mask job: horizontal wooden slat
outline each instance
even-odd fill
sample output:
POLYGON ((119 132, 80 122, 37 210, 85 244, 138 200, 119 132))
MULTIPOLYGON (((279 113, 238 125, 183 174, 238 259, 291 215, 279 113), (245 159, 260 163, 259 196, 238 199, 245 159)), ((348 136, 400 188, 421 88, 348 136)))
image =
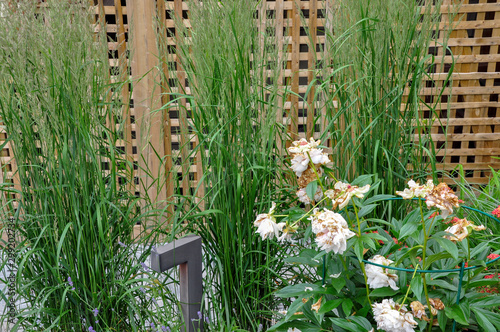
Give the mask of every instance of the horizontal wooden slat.
MULTIPOLYGON (((483 3, 479 4, 461 4, 460 6, 456 5, 442 5, 439 9, 441 13, 465 13, 488 12, 493 12, 500 11, 500 3, 483 3)), ((425 7, 421 7, 421 12, 424 13, 429 9, 425 7)), ((433 5, 430 11, 434 11, 435 7, 433 5)))
MULTIPOLYGON (((462 46, 491 46, 500 44, 500 38, 451 38, 446 41, 446 45, 449 47, 462 46)), ((445 41, 441 40, 436 40, 430 44, 431 47, 442 46, 445 41)))
POLYGON ((456 149, 450 148, 445 151, 441 150, 437 152, 437 156, 444 156, 445 154, 448 156, 500 156, 500 148, 485 148, 463 149, 456 149))
MULTIPOLYGON (((444 140, 453 141, 500 141, 500 133, 485 133, 463 134, 453 134, 430 134, 430 137, 435 141, 446 141, 444 140)), ((414 135, 416 142, 419 138, 419 135, 414 135)))
MULTIPOLYGON (((473 125, 500 125, 500 117, 490 117, 488 118, 453 118, 437 120, 434 120, 433 125, 436 126, 440 126, 441 124, 446 125, 454 126, 473 125)), ((500 132, 499 134, 496 135, 500 135, 500 132)))

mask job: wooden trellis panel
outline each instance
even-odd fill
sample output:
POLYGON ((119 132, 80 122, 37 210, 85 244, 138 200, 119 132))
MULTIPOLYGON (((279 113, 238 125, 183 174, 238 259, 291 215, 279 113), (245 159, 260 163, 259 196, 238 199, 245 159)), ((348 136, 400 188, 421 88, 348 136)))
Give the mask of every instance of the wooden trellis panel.
POLYGON ((447 43, 450 51, 446 52, 438 43, 430 47, 429 54, 435 54, 436 71, 421 93, 426 102, 436 102, 436 87, 442 87, 450 68, 454 65, 451 84, 443 96, 436 112, 440 119, 434 122, 431 135, 438 149, 437 158, 440 168, 449 171, 453 177, 459 177, 458 166, 462 164, 467 181, 477 184, 487 184, 491 166, 495 170, 500 169, 500 160, 492 157, 500 157, 500 110, 498 100, 500 89, 500 4, 495 0, 465 0, 450 23, 452 16, 448 15, 450 0, 441 7, 442 17, 439 34, 439 41, 443 42, 444 30, 451 26, 452 30, 447 43), (447 133, 443 132, 439 122, 447 125, 447 133))
MULTIPOLYGON (((500 112, 498 100, 500 89, 500 3, 496 0, 464 0, 456 16, 449 15, 450 0, 440 8, 442 15, 438 38, 443 40, 444 32, 451 24, 452 30, 448 43, 450 52, 446 52, 439 43, 431 46, 428 52, 435 55, 435 72, 425 84, 421 94, 426 102, 436 102, 438 88, 442 87, 450 68, 454 64, 451 84, 445 91, 436 110, 439 120, 435 120, 430 134, 435 142, 439 166, 457 176, 456 167, 461 164, 470 183, 483 184, 488 181, 489 167, 500 170, 500 160, 493 158, 500 155, 500 112), (447 124, 447 133, 443 131, 441 124, 447 124)), ((322 128, 312 128, 314 112, 319 112, 311 102, 313 91, 306 97, 307 85, 314 79, 310 68, 314 68, 319 55, 309 49, 310 37, 318 50, 325 42, 325 17, 334 0, 267 0, 260 3, 260 17, 273 17, 280 46, 287 45, 286 53, 287 62, 280 81, 301 97, 290 95, 283 102, 286 111, 278 116, 277 120, 287 125, 293 138, 310 136, 322 128)), ((152 133, 149 137, 162 143, 166 157, 163 167, 174 170, 173 177, 169 178, 166 197, 170 197, 175 192, 185 194, 195 188, 204 171, 198 166, 199 156, 188 159, 189 152, 197 143, 190 130, 186 112, 191 106, 185 101, 181 101, 181 107, 173 107, 163 114, 163 124, 157 133, 152 133)), ((129 51, 139 57, 143 56, 144 49, 134 47, 138 41, 129 42, 129 32, 131 19, 130 14, 134 0, 100 0, 95 10, 99 18, 104 20, 109 38, 110 66, 122 74, 117 79, 131 78, 133 83, 138 74, 131 65, 129 51)), ((185 25, 190 26, 187 1, 177 0, 142 0, 139 4, 151 7, 166 25, 166 31, 159 31, 163 39, 167 41, 167 47, 159 50, 159 57, 173 65, 177 61, 175 57, 175 17, 182 17, 185 25)), ((127 122, 125 135, 121 144, 130 159, 139 165, 140 161, 137 139, 140 135, 136 122, 135 98, 141 86, 134 86, 130 107, 123 107, 127 122)), ((10 162, 12 155, 7 145, 0 153, 0 162, 4 167, 6 181, 12 181, 16 166, 10 162)), ((167 93, 179 91, 173 80, 164 80, 155 88, 160 89, 162 106, 169 101, 167 93)), ((189 93, 183 72, 168 72, 168 66, 158 67, 158 83, 160 77, 176 77, 184 84, 183 88, 189 93)), ((157 29, 153 17, 134 17, 135 25, 139 19, 149 29, 157 29)), ((122 92, 122 100, 127 100, 131 92, 126 85, 122 92)), ((135 185, 139 184, 139 174, 135 173, 135 185)), ((0 135, 0 141, 6 137, 3 131, 0 135)), ((152 91, 142 91, 144 96, 152 91)))

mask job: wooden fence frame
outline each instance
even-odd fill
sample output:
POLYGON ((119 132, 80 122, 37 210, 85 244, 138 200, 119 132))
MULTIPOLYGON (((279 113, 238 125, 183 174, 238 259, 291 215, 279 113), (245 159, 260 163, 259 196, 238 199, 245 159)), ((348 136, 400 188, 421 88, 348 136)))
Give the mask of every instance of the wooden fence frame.
MULTIPOLYGON (((176 46, 173 38, 163 30, 158 37, 155 20, 162 20, 168 30, 174 31, 174 16, 182 18, 189 27, 187 0, 96 0, 95 13, 105 25, 110 40, 109 49, 116 54, 109 59, 111 67, 120 68, 120 73, 127 73, 130 66, 133 91, 124 85, 122 96, 125 100, 132 96, 132 107, 123 107, 126 118, 126 131, 123 144, 128 157, 139 164, 135 180, 150 196, 159 200, 169 199, 176 192, 182 192, 194 187, 204 174, 197 157, 193 163, 187 162, 189 144, 196 145, 195 138, 190 136, 184 107, 167 110, 161 107, 169 102, 169 84, 158 84, 160 78, 175 74, 180 82, 184 81, 184 72, 171 73, 165 64, 176 46), (154 174, 166 178, 164 185, 146 178, 140 171, 146 167, 154 174), (168 49, 158 49, 157 37, 168 41, 168 49), (180 177, 180 187, 175 186, 175 173, 180 177), (173 161, 180 157, 180 165, 173 161)), ((447 44, 453 55, 448 55, 440 44, 431 45, 429 52, 435 55, 436 70, 426 82, 421 94, 427 100, 434 100, 436 88, 443 84, 451 63, 455 62, 452 84, 441 98, 440 119, 435 120, 430 134, 437 148, 438 168, 452 173, 451 177, 458 177, 457 167, 462 164, 466 180, 475 184, 487 184, 490 167, 496 170, 500 169, 500 160, 491 157, 500 156, 500 111, 498 97, 500 90, 500 4, 493 0, 464 0, 456 16, 449 16, 451 0, 446 0, 440 9, 442 16, 439 34, 452 25, 452 30, 447 44), (439 122, 447 122, 447 133, 443 132, 439 122)), ((285 103, 293 120, 288 122, 292 139, 314 136, 312 129, 313 112, 299 118, 299 110, 304 108, 303 104, 312 98, 314 91, 301 102, 296 94, 304 94, 307 86, 312 79, 312 71, 308 70, 315 62, 313 53, 306 51, 309 38, 318 44, 324 43, 325 18, 332 14, 328 11, 335 0, 262 0, 258 9, 262 13, 274 13, 277 37, 288 38, 288 61, 282 77, 290 82, 289 89, 294 92, 285 103), (310 37, 304 36, 304 23, 311 32, 310 37), (299 130, 305 125, 306 130, 299 130)), ((5 172, 5 181, 10 181, 16 186, 15 174, 16 170, 8 144, 0 153, 0 164, 5 172)), ((7 138, 3 130, 0 134, 0 140, 7 138)), ((119 78, 124 79, 128 74, 119 78)))

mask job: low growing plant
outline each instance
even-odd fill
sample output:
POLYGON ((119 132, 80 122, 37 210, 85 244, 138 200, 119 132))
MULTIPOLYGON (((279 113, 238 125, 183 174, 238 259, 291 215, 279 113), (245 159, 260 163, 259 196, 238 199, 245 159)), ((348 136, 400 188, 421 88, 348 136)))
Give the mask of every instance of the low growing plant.
POLYGON ((407 188, 392 195, 372 195, 380 184, 370 175, 360 176, 350 184, 334 178, 329 158, 318 141, 295 141, 288 150, 292 154, 291 167, 298 179, 297 199, 301 205, 280 212, 274 203, 268 213, 259 214, 254 223, 262 238, 271 241, 275 238, 285 246, 296 246, 297 251, 286 260, 297 265, 297 271, 310 271, 303 276, 308 279, 297 284, 292 280, 296 275, 290 275, 290 284, 274 294, 290 301, 287 310, 277 313, 281 320, 268 331, 373 331, 378 330, 391 332, 438 331, 465 329, 479 331, 492 331, 500 329, 500 296, 496 294, 498 285, 498 270, 493 267, 500 256, 484 241, 473 247, 473 238, 478 234, 489 234, 489 239, 495 239, 495 235, 488 232, 489 221, 496 222, 492 215, 483 214, 478 218, 474 209, 461 205, 463 203, 445 183, 435 185, 431 179, 421 185, 411 179, 407 188), (382 220, 372 213, 378 205, 383 205, 387 200, 403 200, 407 211, 403 219, 382 220))

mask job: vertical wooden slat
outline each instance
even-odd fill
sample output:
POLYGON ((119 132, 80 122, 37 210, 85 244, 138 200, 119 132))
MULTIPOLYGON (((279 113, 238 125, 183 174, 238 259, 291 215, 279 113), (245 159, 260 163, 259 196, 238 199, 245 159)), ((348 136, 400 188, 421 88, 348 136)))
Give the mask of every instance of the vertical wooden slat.
MULTIPOLYGON (((459 19, 458 14, 455 18, 446 11, 441 17, 441 22, 449 22, 451 26, 454 19, 459 19)), ((443 47, 439 47, 437 55, 440 56, 445 56, 445 50, 443 47)), ((437 134, 440 129, 436 126, 432 126, 430 134, 437 134)), ((451 162, 451 158, 448 154, 443 161, 444 164, 448 164, 451 162)), ((437 71, 438 73, 444 72, 444 65, 440 65, 436 64, 438 68, 437 71)), ((450 38, 454 38, 458 37, 457 31, 450 31, 450 38)), ((444 0, 442 5, 451 6, 452 4, 452 0, 444 0)), ((455 95, 450 96, 450 102, 455 103, 457 102, 457 96, 455 95)), ((450 118, 455 117, 456 109, 451 109, 449 114, 450 118)), ((459 81, 457 80, 452 80, 452 87, 458 87, 459 81)), ((460 47, 455 50, 453 50, 454 54, 462 53, 463 49, 460 47)), ((456 63, 455 67, 455 71, 460 71, 461 65, 456 63)), ((446 127, 444 130, 454 130, 448 126, 446 122, 442 124, 446 127)), ((443 31, 439 31, 439 36, 443 35, 443 31)), ((434 142, 435 146, 438 142, 434 142)))
MULTIPOLYGON (((118 55, 119 80, 122 84, 120 96, 121 96, 122 110, 121 112, 124 123, 123 130, 123 140, 125 155, 128 162, 132 164, 134 163, 133 151, 132 134, 131 114, 130 103, 130 94, 128 81, 128 66, 129 66, 126 49, 127 49, 125 31, 125 27, 123 13, 123 9, 121 4, 121 0, 114 0, 117 31, 117 40, 118 44, 117 51, 118 55)), ((129 176, 127 190, 134 190, 134 173, 132 167, 132 172, 129 176)))
MULTIPOLYGON (((160 23, 159 29, 160 39, 160 43, 163 47, 159 48, 162 74, 163 79, 160 84, 161 92, 161 103, 163 107, 170 101, 170 97, 168 94, 170 91, 169 81, 168 54, 167 40, 166 25, 166 13, 165 0, 158 0, 157 3, 158 15, 160 23)), ((166 196, 169 201, 173 200, 174 188, 172 154, 172 141, 171 120, 169 114, 169 109, 164 109, 162 113, 164 121, 163 130, 163 140, 165 155, 164 166, 165 170, 166 181, 165 185, 166 189, 166 196)), ((174 210, 174 205, 171 203, 168 207, 168 213, 173 216, 174 210)))
MULTIPOLYGON (((315 77, 316 69, 316 63, 317 25, 317 4, 318 0, 310 0, 309 5, 309 27, 310 41, 311 45, 308 54, 308 78, 307 82, 310 84, 315 77)), ((314 132, 315 104, 315 87, 316 86, 312 85, 307 98, 307 122, 306 127, 307 133, 306 138, 308 139, 314 136, 314 132)))
MULTIPOLYGON (((324 8, 325 16, 325 35, 333 34, 333 0, 325 0, 324 8)), ((330 54, 328 51, 330 47, 330 42, 328 38, 325 38, 324 49, 325 50, 323 55, 327 60, 323 59, 324 65, 323 71, 323 77, 327 76, 332 71, 326 68, 329 68, 330 61, 330 54)), ((321 133, 325 133, 327 126, 326 121, 327 117, 327 113, 326 104, 322 107, 322 120, 324 120, 320 122, 320 127, 321 133)), ((330 137, 332 136, 328 133, 327 137, 329 137, 326 142, 322 142, 331 149, 333 149, 333 141, 330 137)))
POLYGON ((160 98, 159 94, 160 90, 155 87, 156 70, 158 53, 154 28, 152 22, 155 12, 155 0, 131 0, 127 2, 132 20, 131 29, 133 45, 132 59, 131 63, 134 87, 133 91, 134 109, 136 116, 136 138, 138 147, 139 163, 138 173, 140 184, 140 190, 147 193, 153 204, 165 200, 165 190, 161 190, 157 179, 163 179, 163 171, 162 158, 165 151, 163 136, 163 112, 151 112, 160 109, 160 98), (146 169, 151 176, 147 176, 146 169))
MULTIPOLYGON (((278 86, 280 87, 280 91, 284 91, 282 90, 284 76, 283 71, 283 65, 282 61, 286 61, 286 55, 284 55, 284 36, 283 32, 284 26, 284 9, 283 0, 276 0, 275 7, 275 15, 276 33, 278 52, 278 64, 280 68, 278 76, 278 86)), ((283 125, 283 119, 284 103, 286 99, 283 98, 283 94, 280 92, 277 99, 277 105, 276 120, 279 124, 283 125)), ((283 153, 282 139, 279 135, 276 139, 277 144, 277 148, 280 153, 283 153)))
MULTIPOLYGON (((478 118, 483 116, 486 112, 486 108, 482 107, 472 108, 464 113, 467 118, 478 118)), ((482 95, 476 94, 474 95, 468 95, 464 98, 466 102, 477 102, 482 101, 482 95)), ((481 127, 475 126, 464 126, 464 132, 468 133, 481 134, 477 130, 481 127)), ((476 55, 476 56, 480 54, 480 46, 472 46, 467 48, 468 54, 476 55)), ((479 80, 476 79, 467 81, 465 86, 474 87, 480 87, 479 80)), ((478 63, 471 63, 467 69, 467 72, 478 72, 478 63)), ((465 175, 474 178, 481 178, 481 170, 474 170, 470 172, 473 174, 467 174, 465 175)), ((481 38, 483 34, 483 29, 478 28, 474 30, 475 35, 473 36, 476 38, 481 38)), ((476 14, 476 21, 483 21, 485 16, 484 10, 476 14)), ((479 140, 475 143, 477 148, 484 148, 484 141, 479 140)), ((482 162, 486 159, 482 156, 475 156, 475 162, 482 162)), ((483 4, 487 2, 486 0, 480 0, 478 3, 483 4)), ((465 159, 467 157, 462 157, 465 159)))
POLYGON ((292 9, 291 46, 291 71, 292 69, 291 89, 292 93, 291 98, 291 107, 289 115, 289 132, 291 140, 293 141, 298 139, 298 117, 299 99, 298 95, 299 91, 300 47, 300 30, 301 26, 300 15, 300 10, 301 0, 292 0, 292 9))
MULTIPOLYGON (((178 106, 179 108, 180 141, 182 169, 182 187, 184 195, 189 195, 190 191, 189 174, 190 165, 189 160, 190 139, 188 133, 188 125, 186 105, 186 100, 182 98, 178 106)), ((177 69, 177 78, 180 85, 181 93, 185 92, 186 86, 185 82, 186 78, 185 72, 182 70, 181 61, 176 55, 177 69)), ((174 10, 176 17, 180 20, 182 20, 182 0, 174 0, 174 10)), ((176 28, 175 37, 180 39, 180 35, 176 28)))
MULTIPOLYGON (((485 126, 484 131, 488 133, 500 133, 500 125, 491 125, 485 126)), ((500 148, 500 138, 495 141, 486 142, 485 147, 491 149, 496 148, 500 148)), ((500 44, 490 46, 490 54, 500 54, 500 44)), ((490 62, 488 65, 488 72, 497 72, 496 66, 498 65, 494 62, 490 62)), ((493 28, 492 35, 493 38, 500 38, 500 28, 493 28)), ((499 23, 500 19, 500 12, 496 11, 494 15, 494 21, 499 23)), ((500 105, 497 105, 495 113, 496 117, 500 119, 500 105)), ((491 80, 487 80, 488 86, 494 85, 495 83, 493 79, 489 79, 491 80)), ((486 161, 487 161, 493 164, 494 160, 490 155, 486 161)), ((487 107, 485 116, 489 116, 489 109, 487 107)), ((490 98, 484 98, 483 100, 487 99, 488 102, 490 98)), ((497 166, 498 164, 498 160, 496 160, 497 166)), ((499 169, 500 165, 496 167, 499 169)))

